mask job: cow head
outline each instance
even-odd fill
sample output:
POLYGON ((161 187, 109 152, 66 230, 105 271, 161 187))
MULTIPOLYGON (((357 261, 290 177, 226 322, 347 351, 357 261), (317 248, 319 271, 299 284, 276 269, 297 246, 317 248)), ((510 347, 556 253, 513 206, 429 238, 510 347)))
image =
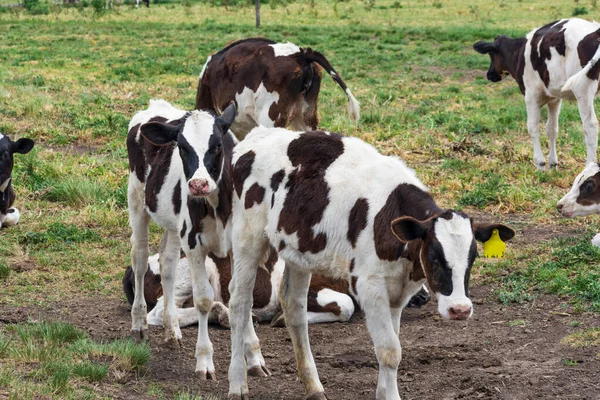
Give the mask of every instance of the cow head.
POLYGON ((557 204, 557 209, 563 216, 567 217, 584 216, 592 214, 600 213, 600 165, 596 163, 590 163, 575 179, 571 189, 557 204))
POLYGON ((489 54, 491 61, 490 67, 487 73, 487 79, 493 82, 498 82, 505 78, 509 73, 505 57, 502 50, 503 48, 503 42, 511 39, 506 36, 497 36, 493 42, 488 42, 480 41, 474 44, 473 48, 478 52, 482 54, 489 54))
POLYGON ((439 215, 424 221, 420 221, 410 217, 402 217, 392 221, 392 229, 400 241, 405 242, 416 240, 422 240, 419 257, 429 285, 438 300, 438 312, 446 319, 462 320, 471 317, 473 310, 472 303, 468 296, 468 286, 472 264, 478 255, 475 240, 486 241, 491 237, 493 229, 498 229, 502 240, 506 241, 512 238, 515 233, 511 228, 500 224, 474 225, 469 217, 461 213, 449 210, 439 215))
POLYGON ((164 145, 176 141, 190 195, 200 197, 207 196, 214 192, 221 177, 224 162, 223 147, 223 138, 236 117, 236 105, 232 102, 220 117, 215 117, 207 112, 199 110, 192 111, 183 121, 176 125, 159 122, 150 122, 141 126, 141 133, 147 140, 156 145, 164 145))
POLYGON ((14 142, 8 138, 9 137, 0 133, 0 193, 4 193, 10 185, 11 177, 14 163, 13 154, 15 153, 26 154, 33 148, 34 144, 33 140, 26 138, 22 138, 14 142))

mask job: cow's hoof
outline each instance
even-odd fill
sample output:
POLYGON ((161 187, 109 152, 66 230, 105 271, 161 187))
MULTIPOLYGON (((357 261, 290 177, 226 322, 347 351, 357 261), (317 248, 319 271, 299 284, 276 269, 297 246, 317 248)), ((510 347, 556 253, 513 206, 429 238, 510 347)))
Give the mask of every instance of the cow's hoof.
POLYGON ((132 330, 131 333, 132 338, 137 342, 147 341, 148 339, 148 331, 147 329, 143 329, 141 330, 132 330))
POLYGON ((593 246, 600 247, 600 234, 596 234, 593 238, 591 242, 593 246))
POLYGON ((535 162, 535 163, 537 170, 541 171, 545 171, 546 169, 546 162, 544 161, 540 162, 535 162))
POLYGON ((423 288, 421 288, 409 301, 409 302, 406 307, 420 307, 428 303, 431 297, 429 293, 423 288))
POLYGON ((327 398, 323 392, 317 392, 319 393, 314 393, 307 397, 306 400, 327 400, 327 398))
POLYGON ((181 339, 171 338, 166 338, 163 343, 164 347, 172 349, 178 349, 183 347, 181 339))
POLYGON ((223 327, 224 328, 230 329, 231 328, 229 320, 229 317, 227 313, 220 313, 218 317, 219 325, 223 327))
POLYGON ((558 163, 552 163, 549 165, 550 169, 556 170, 557 168, 558 170, 558 163))
POLYGON ((243 394, 239 395, 235 394, 231 394, 229 395, 228 396, 228 400, 250 400, 250 398, 248 394, 243 394))
POLYGON ((198 371, 196 372, 198 375, 200 380, 209 380, 216 381, 216 375, 215 371, 198 371))
POLYGON ((257 365, 250 367, 248 370, 248 375, 258 377, 264 377, 269 376, 271 375, 270 371, 264 366, 257 365))
POLYGON ((285 319, 282 311, 280 311, 272 318, 271 322, 271 326, 274 327, 284 327, 286 326, 285 321, 285 319))

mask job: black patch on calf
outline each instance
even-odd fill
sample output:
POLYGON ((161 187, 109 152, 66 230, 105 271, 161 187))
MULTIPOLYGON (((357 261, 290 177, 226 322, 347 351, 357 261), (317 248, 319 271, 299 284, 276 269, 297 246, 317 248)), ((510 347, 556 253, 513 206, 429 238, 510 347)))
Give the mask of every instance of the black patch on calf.
POLYGON ((579 187, 580 192, 575 202, 583 206, 589 206, 597 204, 600 204, 600 172, 586 179, 579 187))
MULTIPOLYGON (((150 163, 153 167, 151 169, 146 181, 145 190, 145 198, 148 209, 152 212, 156 212, 157 210, 158 197, 170 168, 170 163, 175 147, 175 143, 162 146, 154 146, 148 143, 146 145, 154 148, 154 156, 150 163)), ((148 150, 144 153, 148 156, 148 150)))
POLYGON ((279 188, 279 187, 285 176, 285 171, 282 169, 272 175, 271 180, 270 186, 272 190, 271 207, 272 208, 274 204, 275 193, 276 193, 279 188))
POLYGON ((261 186, 255 183, 246 191, 245 202, 245 209, 252 208, 254 204, 259 204, 263 201, 265 193, 265 189, 261 186))
POLYGON ((213 133, 209 139, 208 149, 205 154, 203 159, 204 165, 209 174, 214 181, 217 182, 219 178, 221 172, 223 161, 223 150, 222 135, 215 123, 213 126, 213 133))
POLYGON ((428 281, 432 291, 446 296, 450 296, 453 290, 452 277, 452 270, 448 265, 441 245, 435 238, 429 243, 429 247, 427 253, 430 275, 428 281))
POLYGON ((355 248, 357 239, 361 231, 366 228, 367 224, 367 216, 369 207, 367 199, 363 198, 358 198, 355 203, 349 214, 347 237, 351 244, 353 248, 355 248))
POLYGON ((278 249, 278 251, 283 251, 281 250, 285 249, 286 245, 284 241, 282 240, 281 239, 278 249))
POLYGON ((136 143, 136 136, 140 128, 141 124, 137 124, 129 130, 126 142, 128 153, 129 162, 129 166, 130 172, 135 171, 137 179, 141 182, 145 182, 145 159, 143 149, 143 138, 144 137, 140 136, 140 143, 136 143))
POLYGON ((191 219, 192 225, 188 234, 188 244, 190 249, 194 249, 197 243, 197 235, 200 240, 200 245, 201 243, 200 235, 203 231, 203 218, 210 217, 214 218, 214 211, 205 199, 189 196, 187 202, 189 214, 191 219))
POLYGON ((253 151, 249 151, 239 157, 233 169, 232 175, 233 183, 237 195, 241 198, 244 183, 247 178, 250 174, 255 157, 255 153, 253 151))
MULTIPOLYGON (((583 67, 588 64, 594 55, 599 45, 600 41, 600 29, 587 35, 580 41, 577 47, 578 54, 581 66, 583 67)), ((594 80, 598 80, 600 75, 600 62, 597 62, 587 73, 586 75, 589 79, 594 80)))
POLYGON ((182 238, 183 240, 183 238, 187 232, 187 225, 185 220, 184 219, 182 229, 180 233, 180 238, 182 238))
POLYGON ((191 179, 194 173, 198 170, 199 166, 199 160, 198 155, 191 145, 187 141, 183 135, 178 135, 177 142, 178 147, 183 166, 184 174, 187 180, 191 179))
POLYGON ((180 213, 182 204, 181 191, 181 180, 178 180, 177 184, 175 186, 173 193, 172 200, 174 208, 174 212, 177 216, 180 213))
POLYGON ((325 248, 327 240, 325 233, 320 233, 315 236, 313 232, 313 226, 320 222, 324 212, 329 203, 329 187, 325 179, 325 173, 327 169, 344 151, 344 146, 341 135, 334 134, 328 135, 323 132, 317 131, 304 133, 290 143, 288 149, 287 154, 292 164, 296 168, 289 176, 286 186, 289 190, 286 196, 280 215, 277 228, 279 230, 283 229, 288 235, 297 232, 298 238, 298 251, 317 253, 325 248))
POLYGON ((531 63, 534 70, 537 71, 545 86, 548 87, 550 78, 546 61, 551 59, 552 55, 550 48, 555 48, 558 54, 564 57, 566 48, 564 34, 564 26, 568 21, 559 22, 555 21, 536 30, 531 39, 530 45, 531 47, 531 63))

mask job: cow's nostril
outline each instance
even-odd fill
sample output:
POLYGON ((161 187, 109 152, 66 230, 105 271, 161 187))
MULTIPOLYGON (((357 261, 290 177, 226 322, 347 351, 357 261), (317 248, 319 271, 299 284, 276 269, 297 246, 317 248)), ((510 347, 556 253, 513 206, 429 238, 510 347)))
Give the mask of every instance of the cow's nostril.
POLYGON ((558 205, 557 203, 557 209, 560 213, 562 210, 564 205, 559 203, 558 205))

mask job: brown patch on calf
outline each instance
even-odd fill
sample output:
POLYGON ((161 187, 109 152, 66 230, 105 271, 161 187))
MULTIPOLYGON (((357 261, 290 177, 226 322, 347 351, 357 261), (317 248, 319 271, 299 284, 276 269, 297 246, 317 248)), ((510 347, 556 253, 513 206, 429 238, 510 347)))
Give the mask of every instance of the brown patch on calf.
MULTIPOLYGON (((600 29, 587 35, 579 42, 577 48, 580 64, 583 67, 588 64, 594 55, 599 45, 600 41, 600 29)), ((594 80, 598 80, 600 75, 600 64, 598 61, 587 73, 586 75, 589 79, 594 80)))
POLYGON ((256 204, 261 204, 264 198, 265 192, 265 188, 255 183, 246 191, 245 200, 245 209, 251 208, 256 204))
POLYGON ((402 257, 412 262, 412 268, 409 275, 409 280, 416 282, 425 279, 425 273, 422 265, 420 259, 420 253, 422 246, 422 241, 410 241, 406 246, 402 257))
POLYGON ((270 186, 272 190, 271 205, 271 209, 274 205, 275 193, 278 191, 279 187, 285 176, 285 171, 282 169, 272 175, 271 180, 270 186))
POLYGON ((343 294, 349 294, 349 285, 347 280, 330 277, 318 274, 313 274, 310 282, 309 291, 316 293, 323 289, 330 289, 343 294))
POLYGON ((361 231, 366 228, 367 224, 367 216, 369 207, 367 199, 363 198, 358 198, 350 212, 348 222, 348 227, 347 237, 351 244, 353 248, 355 248, 358 237, 361 231))
POLYGON ((250 174, 255 157, 255 153, 253 151, 249 151, 239 157, 233 169, 232 173, 233 185, 238 196, 240 199, 242 192, 244 183, 250 174))
POLYGON ((345 151, 341 136, 336 134, 327 135, 323 132, 316 131, 304 133, 290 143, 287 153, 292 165, 297 168, 289 175, 286 186, 289 190, 286 196, 280 215, 277 228, 279 230, 283 229, 288 235, 297 232, 298 238, 298 251, 317 253, 325 248, 327 240, 325 233, 314 234, 313 226, 320 222, 324 212, 329 203, 329 187, 325 179, 326 169, 345 151))
POLYGON ((533 35, 530 42, 531 50, 531 63, 534 70, 537 71, 545 86, 548 87, 550 78, 546 61, 551 59, 552 55, 550 48, 555 48, 557 52, 560 56, 565 56, 565 50, 566 50, 564 34, 564 26, 568 21, 566 20, 559 23, 554 22, 537 29, 533 35))

